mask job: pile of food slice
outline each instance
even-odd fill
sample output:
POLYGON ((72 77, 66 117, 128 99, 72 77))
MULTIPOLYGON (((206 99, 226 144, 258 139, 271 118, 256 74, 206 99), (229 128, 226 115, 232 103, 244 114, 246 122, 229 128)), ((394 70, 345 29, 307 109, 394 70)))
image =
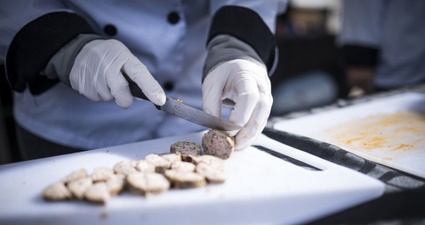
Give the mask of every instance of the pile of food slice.
POLYGON ((122 161, 114 165, 113 168, 101 167, 95 168, 90 175, 85 168, 74 171, 61 180, 45 188, 43 192, 43 198, 50 201, 71 200, 69 199, 83 200, 95 203, 106 204, 111 197, 126 191, 144 196, 160 194, 170 189, 184 189, 201 187, 211 183, 218 184, 225 182, 226 178, 224 172, 224 161, 230 156, 233 151, 235 141, 227 136, 223 136, 221 132, 214 131, 210 131, 204 135, 202 142, 202 146, 194 142, 182 141, 177 142, 171 145, 170 149, 170 153, 158 154, 150 154, 140 160, 122 161))

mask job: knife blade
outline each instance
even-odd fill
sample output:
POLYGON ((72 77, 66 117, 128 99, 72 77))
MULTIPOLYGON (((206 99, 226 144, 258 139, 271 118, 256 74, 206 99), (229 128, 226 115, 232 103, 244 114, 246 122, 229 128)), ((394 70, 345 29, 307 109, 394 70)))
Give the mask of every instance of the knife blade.
MULTIPOLYGON (((167 97, 164 106, 159 106, 155 105, 156 108, 163 111, 184 119, 199 125, 209 128, 227 131, 237 130, 242 127, 233 123, 211 115, 203 111, 185 104, 180 100, 178 100, 167 97)), ((124 74, 125 78, 129 84, 130 91, 134 97, 140 98, 145 100, 149 100, 135 82, 128 77, 128 76, 124 74)))

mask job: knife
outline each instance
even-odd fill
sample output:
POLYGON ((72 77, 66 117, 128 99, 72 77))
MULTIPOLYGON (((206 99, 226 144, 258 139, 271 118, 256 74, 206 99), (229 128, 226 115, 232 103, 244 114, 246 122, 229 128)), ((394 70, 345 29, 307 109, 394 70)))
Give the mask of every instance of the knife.
MULTIPOLYGON (((160 106, 154 105, 157 109, 171 114, 202 126, 214 129, 229 131, 241 129, 241 126, 235 124, 229 121, 227 121, 209 114, 203 111, 185 104, 180 100, 178 100, 167 97, 164 105, 160 106)), ((128 76, 124 74, 125 78, 129 84, 130 91, 134 97, 140 98, 145 100, 149 100, 135 82, 128 77, 128 76)))
POLYGON ((337 146, 318 140, 308 137, 275 129, 270 127, 265 127, 262 133, 269 138, 302 151, 331 162, 367 175, 383 182, 388 186, 390 192, 421 188, 425 188, 425 183, 423 178, 401 171, 391 168, 361 157, 345 150, 337 146))

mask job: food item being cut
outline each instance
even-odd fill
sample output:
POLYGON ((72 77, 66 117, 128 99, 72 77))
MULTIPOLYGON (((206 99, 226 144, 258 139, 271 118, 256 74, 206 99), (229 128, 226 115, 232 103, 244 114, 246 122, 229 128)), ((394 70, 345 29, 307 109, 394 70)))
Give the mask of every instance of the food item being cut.
POLYGON ((194 142, 184 141, 178 141, 170 146, 170 152, 173 153, 180 153, 183 155, 188 155, 197 156, 201 155, 201 146, 198 144, 194 142))
POLYGON ((227 159, 230 157, 234 150, 235 145, 235 141, 234 137, 231 137, 227 132, 223 131, 210 129, 202 138, 202 146, 204 150, 204 153, 208 155, 212 155, 223 159, 227 159))

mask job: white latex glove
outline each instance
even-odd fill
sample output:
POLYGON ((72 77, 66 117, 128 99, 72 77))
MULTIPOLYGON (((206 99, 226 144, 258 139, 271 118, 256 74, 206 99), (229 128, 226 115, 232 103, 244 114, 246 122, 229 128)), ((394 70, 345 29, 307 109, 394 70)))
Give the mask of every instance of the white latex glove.
POLYGON ((203 99, 203 110, 208 113, 221 118, 222 100, 229 99, 235 103, 233 110, 231 112, 229 120, 243 127, 240 131, 230 132, 231 135, 236 132, 236 149, 242 149, 251 145, 258 137, 266 125, 269 116, 273 101, 271 93, 271 84, 265 67, 256 63, 247 60, 239 59, 235 59, 221 64, 212 70, 206 77, 202 85, 203 99))
POLYGON ((107 101, 115 98, 116 103, 121 107, 126 108, 130 107, 133 101, 133 97, 130 91, 128 84, 123 75, 123 72, 138 85, 149 100, 156 105, 162 105, 166 102, 166 97, 162 88, 147 69, 145 65, 140 62, 130 51, 126 46, 119 41, 111 39, 112 40, 96 40, 88 42, 80 51, 75 60, 70 73, 70 82, 73 89, 77 90, 81 94, 94 101, 107 101))

